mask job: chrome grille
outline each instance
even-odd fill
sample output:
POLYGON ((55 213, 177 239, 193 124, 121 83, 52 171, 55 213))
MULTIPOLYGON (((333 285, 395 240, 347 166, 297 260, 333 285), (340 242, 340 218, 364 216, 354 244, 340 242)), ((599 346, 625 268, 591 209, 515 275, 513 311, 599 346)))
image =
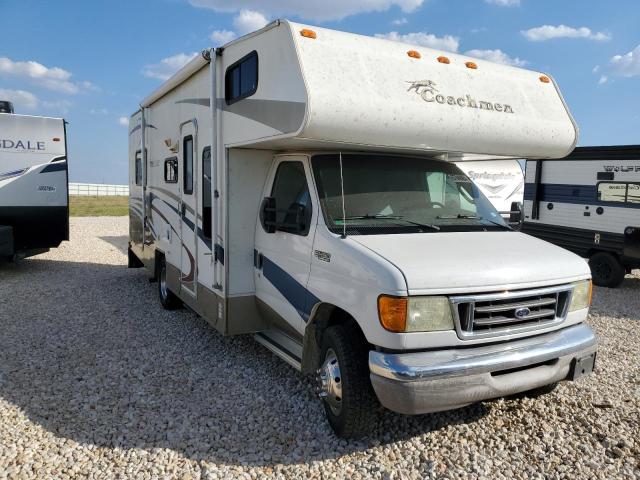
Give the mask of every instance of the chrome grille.
POLYGON ((468 295, 449 297, 453 308, 456 331, 461 339, 484 338, 505 335, 544 328, 561 323, 566 317, 570 303, 573 289, 572 284, 531 290, 512 291, 489 294, 468 295))

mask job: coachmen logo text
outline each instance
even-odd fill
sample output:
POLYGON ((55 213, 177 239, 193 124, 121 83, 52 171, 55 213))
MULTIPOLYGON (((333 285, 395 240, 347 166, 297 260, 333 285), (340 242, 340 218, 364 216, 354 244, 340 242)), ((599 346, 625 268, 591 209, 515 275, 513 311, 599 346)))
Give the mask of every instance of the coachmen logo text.
POLYGON ((431 80, 419 80, 415 81, 409 81, 410 86, 407 91, 414 90, 425 102, 443 104, 465 108, 471 108, 489 111, 493 111, 513 114, 514 112, 510 105, 484 101, 477 101, 469 94, 462 96, 448 96, 439 93, 435 83, 431 80))

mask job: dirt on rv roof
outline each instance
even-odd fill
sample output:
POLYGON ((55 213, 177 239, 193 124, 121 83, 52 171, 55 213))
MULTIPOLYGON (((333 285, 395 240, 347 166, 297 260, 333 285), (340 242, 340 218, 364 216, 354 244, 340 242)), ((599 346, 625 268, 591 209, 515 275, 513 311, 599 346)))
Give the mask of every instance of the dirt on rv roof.
POLYGON ((372 436, 362 441, 341 441, 332 435, 311 382, 247 337, 224 338, 189 310, 163 311, 143 270, 126 269, 127 217, 123 217, 71 218, 72 240, 55 251, 16 264, 0 266, 0 478, 243 478, 596 478, 640 478, 640 271, 628 276, 620 290, 596 289, 591 322, 601 341, 596 373, 582 382, 561 384, 554 393, 534 399, 522 397, 483 403, 451 412, 412 417, 386 413, 372 436))

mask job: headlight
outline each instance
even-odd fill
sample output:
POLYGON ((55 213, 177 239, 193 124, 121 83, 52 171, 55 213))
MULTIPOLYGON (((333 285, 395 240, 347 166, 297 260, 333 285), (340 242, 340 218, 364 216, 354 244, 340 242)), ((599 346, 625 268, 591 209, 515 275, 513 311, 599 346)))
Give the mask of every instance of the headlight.
POLYGON ((378 300, 379 319, 384 329, 394 332, 420 332, 450 330, 454 329, 450 303, 447 297, 396 297, 381 295, 378 300))
POLYGON ((592 293, 592 283, 590 279, 585 281, 577 282, 573 284, 573 292, 569 309, 570 313, 571 312, 587 308, 591 305, 592 293))

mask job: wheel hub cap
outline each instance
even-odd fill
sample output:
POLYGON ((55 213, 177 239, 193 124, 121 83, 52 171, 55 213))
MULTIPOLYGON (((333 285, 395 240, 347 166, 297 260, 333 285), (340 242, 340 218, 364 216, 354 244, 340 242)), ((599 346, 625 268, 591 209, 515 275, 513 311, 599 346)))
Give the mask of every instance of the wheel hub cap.
POLYGON ((162 270, 161 268, 159 283, 160 281, 160 290, 162 298, 165 299, 167 298, 168 288, 167 290, 166 274, 166 270, 164 267, 162 270))
POLYGON ((319 377, 319 395, 329 406, 335 415, 339 415, 342 408, 342 381, 339 364, 337 356, 333 350, 329 349, 326 354, 324 361, 321 367, 318 371, 319 377))

